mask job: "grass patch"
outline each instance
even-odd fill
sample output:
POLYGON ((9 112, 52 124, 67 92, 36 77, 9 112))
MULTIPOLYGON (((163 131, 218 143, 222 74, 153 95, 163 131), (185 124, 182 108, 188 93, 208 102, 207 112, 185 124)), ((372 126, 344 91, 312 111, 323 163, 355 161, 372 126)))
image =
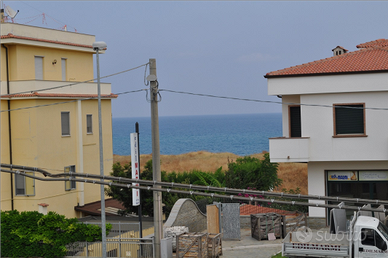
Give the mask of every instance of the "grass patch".
POLYGON ((288 258, 286 257, 281 255, 283 254, 279 253, 275 255, 270 258, 288 258))
MULTIPOLYGON (((177 173, 187 172, 195 170, 214 172, 221 166, 224 171, 228 169, 228 162, 232 162, 241 157, 232 153, 213 153, 205 151, 200 151, 196 152, 192 152, 178 155, 161 155, 161 170, 168 173, 173 171, 177 173)), ((301 194, 308 194, 307 185, 307 164, 301 163, 279 163, 278 172, 278 177, 283 180, 283 184, 273 190, 280 192, 284 189, 294 189, 299 188, 301 194)), ((130 156, 126 156, 114 155, 113 159, 114 163, 119 162, 123 165, 130 162, 130 156)), ((141 155, 141 166, 143 167, 145 163, 153 157, 150 153, 146 155, 141 155)), ((262 159, 264 154, 265 153, 257 153, 249 156, 256 158, 262 159)))

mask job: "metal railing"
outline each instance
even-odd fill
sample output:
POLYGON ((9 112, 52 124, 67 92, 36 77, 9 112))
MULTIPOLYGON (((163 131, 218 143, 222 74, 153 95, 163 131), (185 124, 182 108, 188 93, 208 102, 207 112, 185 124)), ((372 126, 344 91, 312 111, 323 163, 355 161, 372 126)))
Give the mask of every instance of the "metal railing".
MULTIPOLYGON (((119 222, 115 223, 111 223, 112 227, 107 237, 106 250, 106 257, 121 257, 144 258, 153 258, 154 252, 154 238, 139 238, 139 223, 126 223, 119 222)), ((67 245, 67 257, 102 257, 102 241, 96 242, 77 242, 67 245)), ((94 224, 100 226, 101 222, 85 222, 85 224, 94 224)), ((143 234, 148 231, 153 231, 152 227, 150 230, 143 230, 143 234)))
MULTIPOLYGON (((153 238, 142 239, 138 238, 128 238, 114 239, 108 238, 106 245, 107 257, 121 257, 144 258, 153 258, 154 253, 153 246, 153 238)), ((76 242, 71 244, 67 246, 67 256, 78 257, 102 257, 102 242, 76 242)))

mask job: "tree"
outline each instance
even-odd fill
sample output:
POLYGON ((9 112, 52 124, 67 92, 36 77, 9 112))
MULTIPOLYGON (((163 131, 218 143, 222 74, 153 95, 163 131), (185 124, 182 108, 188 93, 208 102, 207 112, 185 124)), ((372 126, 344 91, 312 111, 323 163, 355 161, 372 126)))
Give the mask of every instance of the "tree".
MULTIPOLYGON (((78 222, 77 218, 68 219, 64 216, 50 211, 46 216, 36 211, 23 212, 19 213, 17 210, 12 211, 1 212, 1 256, 6 257, 62 257, 66 255, 66 245, 79 241, 86 241, 90 242, 98 240, 101 240, 101 228, 96 225, 88 225, 78 222)), ((107 228, 107 235, 112 226, 108 223, 107 228)))
POLYGON ((225 174, 225 186, 231 188, 246 189, 250 188, 254 189, 267 191, 281 185, 282 181, 277 175, 277 171, 278 163, 271 163, 268 155, 270 154, 266 153, 263 160, 252 157, 247 156, 242 158, 238 158, 235 162, 230 162, 228 165, 228 169, 225 174))

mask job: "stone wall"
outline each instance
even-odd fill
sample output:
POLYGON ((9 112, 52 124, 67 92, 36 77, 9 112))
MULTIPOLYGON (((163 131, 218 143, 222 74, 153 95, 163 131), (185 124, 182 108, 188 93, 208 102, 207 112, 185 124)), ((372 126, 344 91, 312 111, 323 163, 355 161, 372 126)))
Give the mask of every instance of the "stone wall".
POLYGON ((207 222, 206 215, 201 212, 198 207, 196 203, 191 199, 179 199, 174 205, 169 216, 167 221, 165 222, 164 227, 185 226, 189 228, 189 232, 201 232, 207 229, 207 222))

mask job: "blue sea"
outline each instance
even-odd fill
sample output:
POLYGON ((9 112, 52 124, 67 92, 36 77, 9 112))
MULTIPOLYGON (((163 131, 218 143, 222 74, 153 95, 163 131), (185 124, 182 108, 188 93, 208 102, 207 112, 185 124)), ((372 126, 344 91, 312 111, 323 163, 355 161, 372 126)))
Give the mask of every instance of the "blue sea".
MULTIPOLYGON (((278 137, 282 135, 282 121, 280 113, 269 113, 267 114, 245 114, 223 115, 181 116, 163 117, 159 117, 160 153, 163 155, 176 155, 190 152, 201 151, 207 151, 215 153, 228 152, 243 156, 258 153, 269 150, 269 138, 274 137, 278 137)), ((113 118, 113 153, 120 155, 130 155, 130 133, 135 132, 135 123, 139 122, 139 128, 140 154, 148 154, 152 153, 151 130, 151 117, 142 117, 140 118, 113 118)))

